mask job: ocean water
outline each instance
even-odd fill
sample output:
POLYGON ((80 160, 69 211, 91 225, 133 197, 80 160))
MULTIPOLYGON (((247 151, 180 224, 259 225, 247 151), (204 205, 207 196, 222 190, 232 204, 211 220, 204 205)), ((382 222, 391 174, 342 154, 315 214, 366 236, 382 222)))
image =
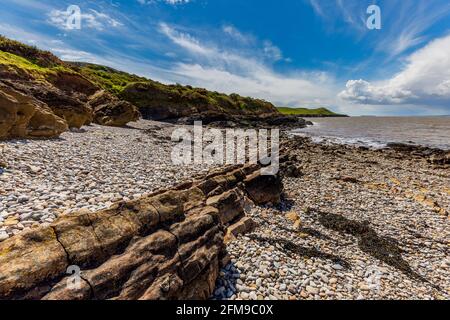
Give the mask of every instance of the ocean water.
POLYGON ((380 148, 385 147, 387 143, 392 142, 410 143, 443 149, 450 150, 450 116, 442 116, 438 117, 360 117, 338 118, 305 118, 315 124, 303 129, 294 130, 293 133, 299 135, 312 137, 313 140, 319 142, 323 141, 380 148))

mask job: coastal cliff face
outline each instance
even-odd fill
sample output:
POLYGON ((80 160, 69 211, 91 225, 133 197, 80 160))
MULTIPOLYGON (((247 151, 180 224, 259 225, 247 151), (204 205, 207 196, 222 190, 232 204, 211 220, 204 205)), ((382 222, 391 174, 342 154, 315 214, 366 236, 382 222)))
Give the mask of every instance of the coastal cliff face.
POLYGON ((0 132, 0 138, 41 137, 55 137, 69 128, 80 128, 93 122, 105 125, 119 126, 138 119, 140 115, 136 107, 128 103, 119 101, 115 96, 102 94, 101 88, 74 70, 68 65, 49 52, 43 51, 0 36, 0 88, 4 102, 0 107, 5 114, 14 113, 10 98, 6 98, 7 95, 12 96, 21 101, 27 100, 27 104, 36 106, 34 108, 28 107, 28 115, 24 117, 21 110, 16 110, 15 114, 6 115, 1 119, 4 126, 15 127, 18 120, 23 129, 12 132, 0 132), (91 101, 97 99, 99 95, 103 95, 101 105, 90 105, 91 101), (44 107, 47 116, 38 116, 44 107), (41 128, 37 131, 34 127, 41 128))
POLYGON ((73 300, 104 299, 128 300, 133 299, 208 299, 212 295, 220 268, 228 263, 225 242, 230 239, 253 228, 255 224, 245 215, 246 206, 280 202, 282 185, 279 177, 260 175, 258 166, 243 166, 217 171, 203 178, 132 201, 118 203, 109 209, 93 213, 80 213, 61 217, 48 227, 41 227, 20 234, 0 243, 0 299, 69 299, 73 300), (78 287, 70 286, 73 276, 67 273, 69 266, 77 266, 81 271, 78 287))
POLYGON ((70 62, 72 68, 100 87, 122 99, 137 106, 145 119, 169 121, 175 121, 181 118, 200 118, 207 122, 218 120, 231 119, 235 117, 277 117, 282 116, 272 103, 259 99, 255 99, 234 94, 229 95, 200 88, 194 88, 190 86, 174 85, 167 85, 148 79, 116 70, 108 67, 86 63, 70 62))
POLYGON ((40 103, 36 100, 28 96, 22 94, 6 86, 0 84, 0 137, 14 138, 15 137, 51 137, 56 136, 68 129, 66 121, 54 114, 52 110, 44 103, 40 103))
POLYGON ((277 114, 276 108, 270 103, 265 101, 242 97, 238 95, 227 95, 208 91, 204 89, 196 89, 179 85, 169 86, 149 82, 147 83, 133 83, 126 86, 120 95, 124 99, 133 103, 139 107, 145 118, 150 119, 159 120, 176 119, 185 117, 202 115, 206 118, 221 115, 249 116, 272 115, 277 114))
MULTIPOLYGON (((68 128, 80 128, 91 123, 110 126, 123 126, 130 122, 138 120, 141 116, 145 119, 185 123, 190 123, 199 120, 207 124, 252 126, 256 124, 267 126, 289 126, 302 127, 306 125, 303 120, 293 116, 282 115, 271 102, 233 94, 229 95, 200 88, 178 85, 166 85, 158 82, 103 66, 83 63, 65 62, 48 52, 0 36, 0 81, 3 87, 7 87, 35 100, 51 109, 54 115, 64 120, 68 128)), ((52 136, 57 136, 61 133, 56 131, 52 136)), ((32 137, 25 134, 18 137, 32 137)), ((7 134, 0 137, 7 138, 7 134)))

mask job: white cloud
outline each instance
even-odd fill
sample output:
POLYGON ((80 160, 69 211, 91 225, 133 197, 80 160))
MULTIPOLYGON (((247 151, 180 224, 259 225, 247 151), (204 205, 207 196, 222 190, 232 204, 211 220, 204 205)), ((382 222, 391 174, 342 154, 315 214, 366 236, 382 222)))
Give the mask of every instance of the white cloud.
POLYGON ((366 26, 368 15, 366 11, 369 4, 367 1, 353 0, 329 0, 325 1, 313 0, 308 1, 317 16, 324 20, 326 31, 334 33, 339 32, 354 33, 358 40, 364 39, 370 42, 375 50, 387 54, 387 60, 391 60, 420 45, 429 40, 426 36, 427 31, 442 20, 447 17, 450 12, 450 3, 444 4, 440 1, 423 0, 419 1, 380 1, 376 4, 381 8, 382 29, 376 32, 369 30, 366 26), (339 28, 340 24, 342 21, 352 28, 339 28))
POLYGON ((413 1, 403 1, 399 3, 389 1, 381 7, 382 11, 383 27, 382 32, 376 43, 376 50, 387 52, 391 59, 407 51, 425 43, 429 40, 426 36, 426 31, 436 24, 442 19, 448 16, 450 12, 450 4, 443 4, 438 2, 428 1, 422 1, 418 4, 413 1))
MULTIPOLYGON (((123 25, 122 23, 106 14, 92 9, 88 9, 87 13, 81 11, 81 27, 84 28, 94 29, 100 31, 102 31, 110 27, 115 28, 123 25)), ((71 14, 69 11, 57 10, 56 9, 51 11, 48 15, 49 19, 48 22, 62 30, 69 30, 67 22, 71 14)))
POLYGON ((279 60, 283 59, 283 55, 281 50, 276 46, 274 45, 269 41, 265 41, 264 44, 264 51, 267 57, 275 61, 279 61, 279 60))
POLYGON ((171 5, 175 5, 186 4, 192 1, 190 0, 137 0, 140 4, 144 5, 149 4, 153 4, 158 2, 162 2, 171 5))
POLYGON ((160 26, 160 32, 165 35, 175 44, 183 50, 183 56, 189 56, 194 62, 176 64, 170 71, 173 75, 172 79, 178 82, 189 84, 227 93, 236 92, 240 94, 266 99, 279 105, 296 106, 330 106, 335 99, 337 90, 334 82, 334 78, 324 72, 299 72, 288 74, 281 74, 274 71, 264 63, 264 57, 270 53, 273 58, 282 59, 281 52, 277 52, 274 45, 267 42, 261 53, 242 50, 235 52, 228 48, 223 49, 216 43, 205 44, 189 34, 181 32, 163 22, 160 26))
POLYGON ((434 40, 423 48, 410 55, 407 59, 407 63, 404 69, 396 75, 390 79, 373 83, 362 80, 351 80, 347 82, 346 89, 339 94, 339 97, 345 100, 359 103, 375 105, 388 104, 416 104, 441 106, 450 104, 450 34, 448 36, 434 40))
POLYGON ((254 42, 255 40, 253 36, 248 35, 244 34, 238 30, 238 29, 231 25, 226 25, 222 27, 223 32, 235 40, 243 44, 249 44, 254 42))
POLYGON ((51 51, 55 54, 61 59, 65 61, 70 61, 89 62, 94 63, 97 59, 98 58, 94 55, 85 51, 63 48, 51 48, 50 51, 51 51))

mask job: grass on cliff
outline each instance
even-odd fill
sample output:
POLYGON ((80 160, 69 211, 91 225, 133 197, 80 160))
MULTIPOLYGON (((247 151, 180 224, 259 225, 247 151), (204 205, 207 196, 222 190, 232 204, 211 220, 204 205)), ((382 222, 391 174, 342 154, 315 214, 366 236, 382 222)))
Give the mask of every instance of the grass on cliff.
POLYGON ((0 35, 0 51, 6 52, 14 55, 19 56, 29 61, 33 64, 37 65, 44 68, 49 68, 53 67, 62 66, 63 62, 57 57, 48 51, 41 50, 33 46, 27 45, 22 43, 18 41, 12 40, 0 35))
POLYGON ((151 91, 165 98, 170 98, 170 102, 177 102, 181 104, 188 104, 200 106, 213 106, 222 111, 255 112, 259 110, 268 110, 275 111, 274 106, 263 100, 240 96, 236 94, 229 95, 200 88, 195 88, 191 86, 185 86, 178 84, 168 85, 142 77, 113 69, 108 67, 93 64, 76 62, 67 62, 77 71, 94 83, 106 90, 142 108, 151 105, 150 97, 144 94, 132 95, 130 88, 142 87, 151 91))
POLYGON ((310 116, 338 116, 339 114, 333 112, 325 108, 310 109, 306 108, 294 108, 284 107, 280 107, 276 109, 282 113, 282 114, 289 115, 310 116))
POLYGON ((5 66, 12 71, 21 72, 25 72, 32 76, 33 78, 38 79, 46 79, 50 76, 55 75, 59 72, 73 73, 74 71, 62 65, 57 65, 49 67, 44 67, 32 61, 21 56, 16 55, 8 52, 0 51, 0 64, 5 66))
POLYGON ((73 65, 76 70, 87 78, 95 84, 104 89, 116 95, 120 94, 126 86, 131 83, 142 82, 149 82, 148 79, 124 72, 119 71, 108 67, 94 64, 84 63, 80 63, 72 62, 69 64, 73 65))

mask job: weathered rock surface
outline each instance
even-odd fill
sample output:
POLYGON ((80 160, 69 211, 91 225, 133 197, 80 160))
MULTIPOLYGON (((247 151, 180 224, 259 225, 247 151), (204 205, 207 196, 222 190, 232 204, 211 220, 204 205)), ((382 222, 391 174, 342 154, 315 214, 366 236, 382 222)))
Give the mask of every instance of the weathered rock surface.
POLYGON ((74 299, 78 300, 95 299, 208 299, 212 294, 220 268, 220 263, 226 256, 224 235, 231 222, 230 233, 236 235, 251 228, 252 222, 244 217, 243 198, 245 193, 251 194, 260 203, 273 202, 280 197, 281 183, 276 183, 279 177, 260 176, 258 166, 245 166, 228 168, 166 191, 162 191, 133 201, 117 203, 109 209, 93 213, 85 212, 61 217, 48 227, 43 227, 22 233, 0 243, 0 299, 74 299), (72 286, 73 276, 67 273, 70 266, 77 266, 81 271, 78 286, 72 286), (231 213, 236 208, 237 214, 231 213))
POLYGON ((46 105, 28 96, 22 94, 4 85, 0 85, 0 138, 40 137, 55 137, 68 129, 67 122, 53 113, 51 109, 46 105))
POLYGON ((394 151, 392 156, 399 158, 407 157, 420 159, 422 158, 426 158, 428 162, 435 165, 439 165, 446 166, 450 165, 450 151, 436 148, 432 148, 413 144, 397 143, 389 143, 386 147, 385 152, 390 152, 394 151))
POLYGON ((20 92, 24 95, 35 99, 46 104, 57 116, 64 119, 70 128, 82 128, 80 127, 91 123, 93 114, 92 109, 84 102, 78 99, 80 95, 73 93, 67 93, 50 84, 36 81, 3 81, 6 85, 20 92))
POLYGON ((101 125, 114 126, 124 126, 128 123, 139 119, 141 115, 137 108, 129 102, 119 100, 119 99, 105 91, 102 90, 90 97, 89 102, 90 107, 92 108, 94 113, 93 118, 93 122, 101 125))

